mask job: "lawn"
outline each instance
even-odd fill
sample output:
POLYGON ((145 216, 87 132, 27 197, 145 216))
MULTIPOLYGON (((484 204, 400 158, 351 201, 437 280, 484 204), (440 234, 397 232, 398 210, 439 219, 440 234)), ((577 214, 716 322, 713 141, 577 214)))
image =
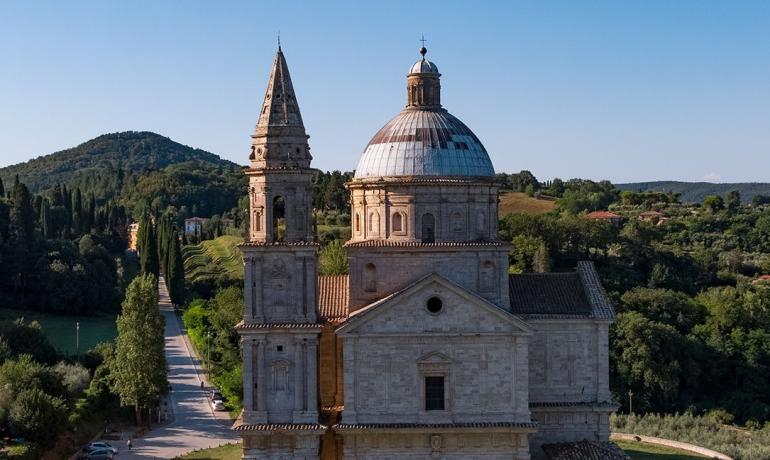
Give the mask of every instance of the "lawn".
POLYGON ((85 352, 100 342, 113 341, 117 334, 115 321, 116 315, 103 314, 96 316, 72 316, 11 309, 0 309, 0 320, 15 320, 21 316, 28 321, 36 320, 41 324, 43 332, 53 347, 63 354, 72 355, 76 354, 76 322, 80 324, 79 330, 80 354, 85 352))
POLYGON ((707 458, 694 453, 659 445, 632 441, 619 441, 612 441, 619 446, 634 460, 697 460, 707 458))
POLYGON ((528 196, 526 193, 510 192, 500 194, 499 213, 501 217, 513 213, 520 213, 536 215, 546 213, 552 211, 555 207, 555 201, 543 200, 528 196))
POLYGON ((216 448, 208 449, 195 452, 177 458, 187 460, 240 460, 242 457, 242 453, 241 444, 228 444, 216 448))

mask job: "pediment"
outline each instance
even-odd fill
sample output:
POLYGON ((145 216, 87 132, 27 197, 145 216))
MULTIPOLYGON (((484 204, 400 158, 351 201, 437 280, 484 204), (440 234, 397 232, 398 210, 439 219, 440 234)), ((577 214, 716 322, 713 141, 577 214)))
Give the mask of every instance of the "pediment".
POLYGON ((398 291, 351 314, 346 323, 336 330, 339 334, 372 335, 380 334, 389 335, 448 335, 471 334, 510 335, 528 335, 532 333, 532 329, 518 317, 481 297, 453 283, 437 274, 433 273, 398 291), (429 311, 428 301, 435 297, 441 300, 441 308, 438 312, 429 311))
POLYGON ((418 364, 450 364, 454 361, 451 358, 439 352, 431 352, 419 358, 416 362, 418 364))

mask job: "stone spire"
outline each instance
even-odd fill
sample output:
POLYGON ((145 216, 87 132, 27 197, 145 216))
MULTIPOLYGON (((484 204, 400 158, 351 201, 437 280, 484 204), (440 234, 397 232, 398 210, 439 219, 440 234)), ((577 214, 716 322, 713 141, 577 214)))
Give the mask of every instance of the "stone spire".
POLYGON ((258 169, 269 168, 308 168, 311 158, 307 141, 309 137, 305 130, 286 61, 280 45, 276 54, 261 110, 255 131, 252 135, 252 144, 250 158, 251 166, 258 169))

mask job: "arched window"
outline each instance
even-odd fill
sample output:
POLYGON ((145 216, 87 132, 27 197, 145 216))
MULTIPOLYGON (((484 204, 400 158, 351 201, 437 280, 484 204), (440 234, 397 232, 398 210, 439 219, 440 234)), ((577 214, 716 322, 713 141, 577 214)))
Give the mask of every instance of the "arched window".
POLYGON ((435 219, 433 215, 429 213, 427 213, 422 216, 421 223, 422 229, 421 236, 422 242, 429 243, 433 243, 435 240, 435 219))
POLYGON ((254 221, 253 223, 254 231, 258 232, 262 231, 262 213, 259 211, 254 210, 254 221))
POLYGON ((392 231, 395 232, 402 232, 403 230, 403 217, 402 213, 398 212, 397 212, 393 214, 392 221, 392 231))
POLYGON ((272 220, 272 233, 274 241, 283 241, 285 236, 286 228, 285 216, 286 208, 284 198, 281 196, 277 196, 273 199, 272 220))
POLYGON ((452 232, 458 233, 463 231, 464 223, 463 215, 459 212, 454 212, 450 217, 450 225, 452 232))
POLYGON ((360 228, 360 214, 357 212, 356 211, 355 218, 355 231, 356 233, 360 233, 361 229, 360 228))
POLYGON ((375 211, 369 214, 369 232, 373 234, 379 234, 379 230, 380 222, 379 213, 375 211))
POLYGON ((364 290, 367 292, 377 292, 377 278, 376 269, 375 265, 371 263, 366 263, 364 271, 364 290))
POLYGON ((480 279, 480 290, 483 292, 494 292, 496 289, 496 283, 495 264, 491 261, 484 261, 481 268, 480 279))

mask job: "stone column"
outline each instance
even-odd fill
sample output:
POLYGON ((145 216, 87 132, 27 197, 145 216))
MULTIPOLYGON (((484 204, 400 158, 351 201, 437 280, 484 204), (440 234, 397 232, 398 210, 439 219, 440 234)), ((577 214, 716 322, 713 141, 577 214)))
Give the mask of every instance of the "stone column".
POLYGON ((294 396, 294 410, 295 414, 302 411, 304 370, 301 339, 295 337, 294 342, 294 367, 295 373, 294 396))
POLYGON ((256 379, 253 383, 257 384, 257 403, 255 409, 261 412, 266 412, 267 409, 266 404, 266 393, 265 389, 266 385, 265 372, 265 347, 266 343, 264 338, 257 339, 257 357, 256 364, 257 370, 256 375, 256 379))
POLYGON ((243 374, 244 385, 243 398, 243 406, 245 411, 251 411, 255 410, 253 398, 254 394, 254 385, 255 381, 253 377, 254 375, 253 371, 254 363, 253 359, 254 355, 255 341, 248 338, 242 338, 241 342, 243 350, 243 361, 244 365, 243 374))
POLYGON ((318 410, 318 395, 317 372, 317 343, 314 339, 307 343, 307 349, 305 355, 308 365, 306 382, 307 386, 307 400, 306 411, 312 414, 316 414, 318 410))

